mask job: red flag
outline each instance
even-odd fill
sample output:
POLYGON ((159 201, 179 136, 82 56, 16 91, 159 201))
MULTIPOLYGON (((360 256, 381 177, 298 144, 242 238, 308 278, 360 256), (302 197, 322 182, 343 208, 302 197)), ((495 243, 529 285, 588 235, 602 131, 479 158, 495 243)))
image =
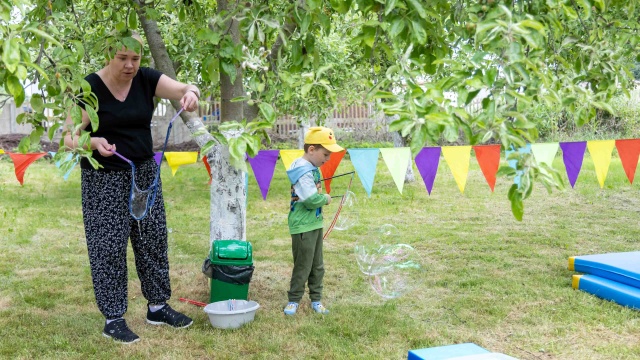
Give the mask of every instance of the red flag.
POLYGON ((207 158, 206 154, 203 158, 203 161, 210 177, 210 179, 208 183, 208 185, 211 185, 212 181, 212 176, 210 166, 207 159, 207 158))
POLYGON ((616 140, 616 147, 624 169, 627 176, 631 184, 633 184, 634 177, 636 170, 640 153, 640 139, 625 139, 623 140, 616 140))
MULTIPOLYGON (((332 177, 336 170, 339 164, 343 158, 346 152, 344 149, 343 151, 339 152, 335 152, 331 153, 330 159, 324 164, 320 168, 323 177, 328 178, 332 177)), ((330 187, 331 179, 329 179, 324 181, 325 185, 325 190, 329 195, 331 190, 330 187)))
POLYGON ((483 145, 473 146, 476 156, 476 158, 484 175, 486 180, 489 185, 493 193, 496 181, 496 174, 498 170, 500 161, 500 155, 501 145, 497 144, 495 145, 483 145))
POLYGON ((46 155, 46 153, 16 154, 18 153, 8 153, 14 163, 14 167, 17 180, 23 185, 24 178, 24 174, 27 168, 31 163, 40 158, 46 155))

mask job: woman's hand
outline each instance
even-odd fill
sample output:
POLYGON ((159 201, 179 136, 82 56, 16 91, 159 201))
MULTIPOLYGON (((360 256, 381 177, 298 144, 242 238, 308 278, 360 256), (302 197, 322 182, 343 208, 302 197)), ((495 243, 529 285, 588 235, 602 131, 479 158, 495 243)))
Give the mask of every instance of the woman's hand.
POLYGON ((104 157, 108 157, 113 155, 113 151, 116 151, 116 147, 115 144, 109 144, 107 140, 105 138, 99 137, 92 137, 91 140, 91 149, 94 150, 98 150, 99 153, 104 157))
POLYGON ((183 96, 180 101, 182 108, 189 112, 195 111, 198 107, 198 101, 199 99, 195 92, 188 90, 183 96))

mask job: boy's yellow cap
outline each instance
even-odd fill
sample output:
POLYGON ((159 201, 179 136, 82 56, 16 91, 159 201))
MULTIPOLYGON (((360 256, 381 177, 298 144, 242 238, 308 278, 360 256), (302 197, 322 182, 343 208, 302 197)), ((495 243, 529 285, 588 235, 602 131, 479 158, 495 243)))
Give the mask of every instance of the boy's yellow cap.
POLYGON ((325 148, 331 152, 339 152, 345 150, 341 146, 337 145, 336 140, 334 133, 331 129, 324 127, 312 127, 306 132, 304 140, 305 144, 317 144, 321 145, 325 148))

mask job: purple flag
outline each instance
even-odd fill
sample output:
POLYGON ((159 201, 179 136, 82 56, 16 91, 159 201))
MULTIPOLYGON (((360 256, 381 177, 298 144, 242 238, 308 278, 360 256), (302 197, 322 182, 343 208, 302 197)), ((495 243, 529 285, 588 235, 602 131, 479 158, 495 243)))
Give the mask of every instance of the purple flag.
POLYGON ((254 158, 248 157, 248 160, 260 189, 264 200, 266 199, 274 172, 275 167, 279 154, 279 150, 260 150, 258 154, 254 158))
POLYGON ((586 141, 581 142, 561 142, 560 147, 563 153, 563 158, 569 180, 572 187, 573 188, 580 172, 586 147, 586 141))
POLYGON ((162 160, 163 152, 155 152, 154 157, 155 161, 159 166, 162 160))
POLYGON ((441 147, 424 147, 415 158, 415 163, 422 177, 426 187, 429 194, 430 195, 438 168, 441 150, 441 147))

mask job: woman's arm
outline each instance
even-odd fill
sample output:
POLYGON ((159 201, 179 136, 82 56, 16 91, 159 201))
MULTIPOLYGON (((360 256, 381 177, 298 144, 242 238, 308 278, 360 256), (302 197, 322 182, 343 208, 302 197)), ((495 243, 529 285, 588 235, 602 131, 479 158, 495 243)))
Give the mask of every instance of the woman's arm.
MULTIPOLYGON (((98 150, 101 155, 105 157, 113 155, 112 151, 116 151, 116 146, 108 143, 107 139, 100 137, 90 137, 90 150, 98 150)), ((74 123, 70 116, 68 116, 65 122, 64 129, 65 127, 64 144, 69 148, 74 149, 78 147, 79 131, 74 132, 74 123)), ((82 125, 80 129, 85 129, 89 125, 90 121, 88 115, 84 109, 82 109, 82 125)))
POLYGON ((198 106, 198 102, 200 95, 200 91, 195 85, 185 84, 172 79, 169 77, 163 74, 160 78, 157 85, 155 95, 161 98, 173 100, 179 100, 182 107, 187 111, 195 111, 198 106))

